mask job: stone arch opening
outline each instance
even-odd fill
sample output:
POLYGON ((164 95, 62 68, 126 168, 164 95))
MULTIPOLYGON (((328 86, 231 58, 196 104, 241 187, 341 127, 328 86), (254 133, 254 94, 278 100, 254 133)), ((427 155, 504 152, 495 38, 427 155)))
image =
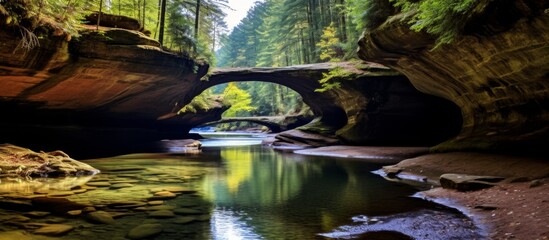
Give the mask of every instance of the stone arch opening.
MULTIPOLYGON (((196 128, 202 128, 208 126, 223 126, 215 130, 224 131, 248 131, 246 123, 256 125, 251 127, 263 126, 273 133, 277 133, 299 127, 309 123, 313 120, 314 116, 309 105, 306 104, 301 94, 281 84, 268 81, 241 80, 235 82, 246 83, 242 85, 227 85, 227 83, 235 83, 231 81, 220 83, 208 88, 195 97, 191 103, 185 106, 180 113, 185 116, 188 111, 188 106, 201 105, 214 102, 221 104, 218 111, 213 111, 212 117, 200 119, 201 120, 194 119, 192 131, 196 132, 196 128), (247 100, 251 101, 248 106, 254 108, 236 113, 231 111, 232 107, 239 108, 239 106, 232 106, 232 103, 236 105, 247 100), (234 96, 235 88, 238 93, 247 95, 247 99, 235 101, 234 103, 226 99, 234 96), (233 126, 222 125, 227 123, 233 126)), ((191 111, 189 115, 195 115, 197 110, 192 106, 191 111)), ((252 130, 260 131, 257 128, 252 130)))
MULTIPOLYGON (((419 92, 406 77, 390 69, 380 65, 371 63, 360 69, 351 63, 324 63, 320 64, 305 65, 276 68, 242 68, 216 69, 211 72, 207 80, 203 80, 188 90, 187 96, 191 98, 199 94, 206 89, 215 85, 231 82, 255 81, 276 83, 292 89, 301 95, 304 101, 311 109, 314 115, 314 120, 299 129, 309 132, 333 136, 345 144, 368 145, 435 145, 456 136, 461 128, 461 110, 453 103, 444 99, 419 92), (319 81, 327 73, 336 68, 342 68, 353 73, 352 77, 344 78, 338 80, 341 87, 322 92, 316 91, 322 87, 319 81)), ((193 127, 212 121, 195 122, 193 127)))
MULTIPOLYGON (((324 132, 333 134, 338 129, 344 126, 347 122, 347 116, 345 110, 338 104, 333 93, 320 93, 314 90, 321 88, 321 84, 317 81, 322 78, 322 74, 330 71, 334 66, 328 62, 324 64, 318 64, 295 66, 276 68, 237 68, 215 69, 209 74, 207 80, 203 80, 196 84, 190 89, 183 102, 189 102, 193 98, 209 88, 218 85, 231 82, 251 82, 251 81, 272 83, 281 85, 293 90, 301 96, 304 103, 309 106, 316 120, 311 123, 316 126, 320 126, 324 132)), ((199 125, 207 122, 201 122, 199 125)))

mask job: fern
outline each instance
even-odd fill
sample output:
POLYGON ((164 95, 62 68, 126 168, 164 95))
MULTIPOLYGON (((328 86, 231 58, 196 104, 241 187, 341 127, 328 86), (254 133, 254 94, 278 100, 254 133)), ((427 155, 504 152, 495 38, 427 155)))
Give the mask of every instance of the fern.
POLYGON ((415 0, 389 0, 403 13, 407 13, 413 15, 407 20, 411 25, 411 29, 415 31, 424 31, 437 36, 437 43, 435 47, 452 42, 459 37, 468 21, 474 14, 482 10, 491 0, 423 0, 419 1, 415 0))
POLYGON ((341 67, 336 67, 327 73, 323 73, 323 78, 319 80, 320 85, 321 83, 321 88, 317 89, 315 89, 315 92, 325 92, 329 90, 336 89, 341 87, 341 82, 345 80, 353 79, 355 78, 357 74, 349 71, 341 67))

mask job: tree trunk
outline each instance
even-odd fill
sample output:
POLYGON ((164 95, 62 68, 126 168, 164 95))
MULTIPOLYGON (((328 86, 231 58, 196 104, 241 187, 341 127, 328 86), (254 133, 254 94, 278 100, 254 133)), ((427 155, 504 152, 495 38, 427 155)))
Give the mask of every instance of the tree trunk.
MULTIPOLYGON (((200 10, 201 0, 196 0, 196 7, 194 29, 194 37, 195 41, 198 41, 198 36, 199 24, 200 10)), ((195 44, 194 50, 196 53, 196 45, 198 44, 195 44)))
POLYGON ((97 22, 96 31, 99 31, 100 21, 102 13, 102 10, 103 0, 100 0, 100 3, 98 17, 97 22))
POLYGON ((217 27, 217 23, 215 21, 213 24, 213 34, 212 38, 213 36, 212 45, 212 52, 215 52, 216 42, 217 27))
POLYGON ((145 27, 146 11, 146 0, 143 0, 142 18, 142 24, 144 30, 145 27))
POLYGON ((316 61, 315 47, 316 43, 316 36, 315 36, 318 31, 318 29, 315 14, 316 9, 315 5, 314 0, 309 0, 307 11, 308 18, 309 32, 309 42, 308 44, 309 48, 308 53, 309 62, 313 62, 316 61))
POLYGON ((341 41, 343 42, 347 42, 348 37, 347 36, 347 28, 346 24, 347 24, 346 18, 345 5, 345 0, 340 0, 340 15, 341 21, 340 19, 341 29, 341 41))
POLYGON ((154 38, 158 37, 157 36, 160 22, 161 14, 161 10, 162 0, 158 0, 157 17, 156 25, 154 34, 154 38))
POLYGON ((168 0, 161 0, 160 18, 160 22, 159 37, 159 42, 161 45, 163 44, 164 32, 165 17, 166 7, 166 1, 168 0))
POLYGON ((137 0, 137 4, 136 7, 137 11, 137 15, 136 19, 139 21, 141 21, 141 0, 137 0))

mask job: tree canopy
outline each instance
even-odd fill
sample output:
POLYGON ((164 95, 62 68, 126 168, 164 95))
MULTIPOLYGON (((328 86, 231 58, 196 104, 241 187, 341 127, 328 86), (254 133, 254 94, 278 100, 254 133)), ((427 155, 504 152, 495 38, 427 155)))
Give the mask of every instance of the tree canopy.
MULTIPOLYGON (((282 0, 269 0, 257 1, 240 23, 229 34, 224 18, 224 9, 231 9, 226 0, 12 0, 0 0, 0 26, 7 25, 20 27, 23 41, 21 48, 31 48, 39 44, 35 33, 42 31, 47 34, 77 36, 79 23, 83 16, 97 11, 137 18, 152 37, 159 40, 164 47, 180 53, 207 59, 211 65, 222 67, 273 67, 333 61, 349 60, 355 57, 356 42, 363 30, 370 30, 379 26, 390 16, 401 12, 412 30, 428 32, 438 37, 438 44, 449 43, 461 34, 468 20, 493 0, 282 0), (39 27, 45 25, 50 26, 45 30, 39 27)), ((298 94, 282 86, 253 82, 226 84, 208 91, 184 111, 191 111, 204 107, 209 93, 225 94, 224 98, 233 106, 226 115, 276 115, 308 112, 298 94)), ((338 86, 337 77, 346 73, 337 70, 326 75, 321 81, 322 87, 319 91, 325 91, 338 86)))

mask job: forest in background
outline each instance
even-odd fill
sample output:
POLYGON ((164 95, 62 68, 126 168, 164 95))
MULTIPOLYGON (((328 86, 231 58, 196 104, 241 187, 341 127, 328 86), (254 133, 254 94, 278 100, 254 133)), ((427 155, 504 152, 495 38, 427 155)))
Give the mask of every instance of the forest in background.
MULTIPOLYGON (((128 16, 139 20, 150 37, 158 40, 166 50, 207 60, 211 65, 222 67, 275 67, 332 61, 350 60, 355 58, 356 42, 364 30, 376 28, 390 16, 400 12, 413 30, 429 32, 436 37, 438 44, 448 43, 463 33, 467 21, 489 4, 490 0, 270 0, 257 1, 240 23, 230 33, 224 20, 225 11, 237 6, 228 6, 226 0, 23 0, 0 0, 0 25, 18 28, 22 36, 22 48, 29 49, 37 45, 39 36, 48 35, 67 35, 69 39, 78 36, 79 27, 85 15, 97 12, 128 16)), ((199 108, 208 108, 207 102, 224 94, 224 103, 233 107, 226 112, 226 116, 233 116, 301 114, 307 113, 307 108, 297 93, 283 86, 253 82, 220 85, 206 91, 179 112, 192 112, 199 108)))

